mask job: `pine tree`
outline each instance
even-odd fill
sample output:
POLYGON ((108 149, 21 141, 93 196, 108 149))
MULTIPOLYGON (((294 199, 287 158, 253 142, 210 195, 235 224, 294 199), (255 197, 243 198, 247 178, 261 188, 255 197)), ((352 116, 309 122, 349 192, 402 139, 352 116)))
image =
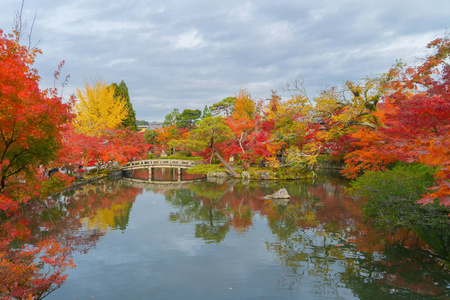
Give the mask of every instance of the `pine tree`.
POLYGON ((138 130, 136 123, 136 114, 134 110, 129 96, 128 89, 124 81, 122 80, 118 86, 116 83, 111 84, 111 87, 114 89, 115 95, 113 96, 122 98, 125 102, 125 106, 127 111, 127 114, 125 118, 122 123, 123 127, 136 131, 138 130))

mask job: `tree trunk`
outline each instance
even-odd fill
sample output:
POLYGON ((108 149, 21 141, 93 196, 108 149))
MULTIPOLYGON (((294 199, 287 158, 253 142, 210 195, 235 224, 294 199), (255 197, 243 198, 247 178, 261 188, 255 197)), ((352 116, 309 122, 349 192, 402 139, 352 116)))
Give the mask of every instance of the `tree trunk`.
POLYGON ((238 139, 240 147, 243 153, 245 154, 245 151, 242 144, 243 134, 243 133, 242 131, 240 138, 238 139))
POLYGON ((216 150, 213 146, 210 146, 211 149, 213 153, 230 172, 234 177, 239 177, 238 173, 236 172, 232 166, 228 164, 225 160, 216 150))

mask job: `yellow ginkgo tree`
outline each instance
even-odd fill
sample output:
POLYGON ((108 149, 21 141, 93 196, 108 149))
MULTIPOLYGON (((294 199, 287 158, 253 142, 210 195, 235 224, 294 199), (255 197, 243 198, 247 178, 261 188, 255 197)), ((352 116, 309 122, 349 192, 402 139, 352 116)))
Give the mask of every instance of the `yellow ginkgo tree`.
POLYGON ((91 85, 86 82, 83 89, 77 89, 77 100, 74 106, 75 117, 73 122, 74 126, 78 132, 91 136, 100 136, 105 129, 115 129, 120 127, 127 114, 126 103, 121 97, 116 97, 114 89, 110 88, 102 80, 97 80, 91 85))

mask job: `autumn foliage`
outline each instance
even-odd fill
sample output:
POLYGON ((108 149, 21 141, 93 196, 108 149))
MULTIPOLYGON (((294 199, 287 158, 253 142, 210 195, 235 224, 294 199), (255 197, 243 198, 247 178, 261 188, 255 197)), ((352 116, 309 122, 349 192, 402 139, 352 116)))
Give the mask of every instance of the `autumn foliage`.
POLYGON ((209 108, 217 119, 213 123, 211 117, 205 116, 187 131, 170 124, 152 133, 152 145, 169 153, 180 151, 212 159, 210 148, 213 141, 215 149, 225 158, 233 157, 236 162, 256 165, 264 161, 267 167, 312 170, 323 153, 347 164, 342 173, 347 177, 353 179, 367 171, 384 171, 397 161, 409 163, 415 162, 438 168, 435 184, 419 203, 427 204, 438 198, 440 204, 450 206, 450 101, 448 87, 450 83, 450 68, 447 63, 450 47, 449 39, 436 39, 427 46, 434 51, 419 65, 412 67, 399 63, 386 73, 376 77, 363 79, 359 82, 345 82, 342 87, 332 87, 321 92, 311 100, 300 86, 296 85, 296 94, 285 101, 273 91, 271 97, 265 101, 254 100, 246 90, 242 90, 234 97, 227 98, 209 108))
MULTIPOLYGON (((38 49, 33 49, 20 45, 17 31, 15 35, 4 34, 0 29, 0 219, 0 297, 6 299, 41 299, 64 283, 66 278, 65 271, 74 266, 70 258, 71 248, 62 244, 60 240, 47 237, 38 242, 31 240, 33 228, 32 220, 23 211, 32 210, 37 203, 46 206, 48 196, 68 188, 74 177, 57 172, 49 176, 45 170, 72 165, 84 164, 93 159, 113 160, 121 163, 145 157, 150 146, 144 142, 143 133, 126 130, 109 121, 112 114, 104 113, 95 119, 96 123, 80 121, 80 113, 83 107, 78 103, 74 110, 74 98, 63 100, 56 89, 40 90, 40 77, 37 70, 32 67, 36 56, 42 52, 38 49), (84 130, 95 127, 95 131, 84 130)), ((114 92, 106 88, 101 90, 109 96, 109 100, 114 101, 114 92)), ((62 61, 54 75, 56 81, 61 74, 62 61)), ((115 99, 115 104, 119 103, 117 110, 121 112, 119 99, 115 99)), ((80 91, 80 101, 86 100, 80 91)), ((122 122, 123 117, 119 116, 115 120, 122 122)))
MULTIPOLYGON (((323 154, 343 159, 347 167, 341 172, 352 180, 368 171, 384 172, 397 162, 418 163, 431 167, 436 171, 433 185, 418 203, 437 203, 450 207, 450 69, 448 63, 450 39, 436 39, 427 45, 433 52, 420 64, 414 67, 398 64, 385 74, 355 82, 348 81, 341 87, 332 87, 321 92, 311 99, 299 88, 291 98, 284 100, 274 91, 268 100, 256 100, 245 90, 205 109, 202 117, 200 110, 184 110, 181 115, 176 108, 172 116, 166 119, 165 126, 145 134, 132 131, 135 116, 130 102, 123 99, 129 97, 125 83, 109 86, 101 80, 77 90, 77 99, 63 100, 55 88, 44 90, 39 89, 40 77, 33 66, 36 57, 42 51, 21 46, 17 36, 5 34, 0 29, 0 215, 3 219, 0 228, 0 295, 26 299, 31 294, 42 297, 41 291, 60 285, 65 279, 63 271, 73 266, 67 255, 68 249, 56 240, 48 239, 17 251, 10 247, 14 241, 30 238, 29 218, 17 219, 21 208, 35 200, 44 199, 56 192, 68 187, 73 177, 59 173, 48 177, 43 171, 50 168, 82 166, 93 160, 112 161, 122 164, 128 161, 145 158, 150 148, 155 156, 164 153, 200 156, 212 162, 214 154, 224 166, 231 156, 238 165, 262 165, 273 168, 311 172, 323 154), (39 272, 38 258, 55 270, 44 276, 39 272)), ((250 225, 249 208, 235 203, 231 215, 220 214, 223 224, 216 229, 224 234, 229 223, 243 231, 250 225)), ((121 211, 120 207, 105 209, 104 214, 121 211)), ((55 73, 55 81, 61 74, 62 62, 55 73)), ((209 235, 207 227, 200 234, 209 235)), ((305 224, 313 221, 305 217, 305 224)))
MULTIPOLYGON (((47 165, 57 158, 56 154, 62 145, 62 127, 71 119, 70 108, 70 103, 63 104, 61 98, 57 96, 56 90, 39 90, 39 83, 40 78, 36 70, 31 67, 39 50, 32 50, 20 45, 13 36, 4 34, 0 30, 0 61, 0 186, 0 193, 7 195, 24 183, 36 182, 37 172, 39 165, 47 165)), ((22 195, 20 200, 25 201, 34 195, 22 195)))
POLYGON ((79 133, 81 133, 92 136, 100 136, 104 130, 111 129, 116 129, 120 127, 128 112, 125 101, 121 96, 117 96, 114 87, 108 87, 105 82, 98 80, 91 85, 85 82, 84 89, 77 89, 77 100, 74 105, 75 117, 73 121, 73 125, 79 133))
POLYGON ((392 79, 389 83, 391 92, 384 96, 382 103, 378 107, 378 112, 374 113, 382 124, 375 131, 362 129, 352 135, 357 141, 353 143, 357 150, 346 155, 347 168, 343 173, 352 178, 365 170, 381 171, 391 163, 397 160, 403 161, 408 163, 417 162, 430 166, 439 167, 436 177, 436 181, 429 194, 424 196, 420 203, 430 203, 437 197, 440 204, 450 206, 450 100, 448 88, 450 84, 450 69, 445 61, 450 52, 450 42, 447 38, 432 41, 428 46, 435 49, 435 53, 429 56, 424 63, 416 67, 403 68, 397 67, 392 69, 389 75, 392 79))

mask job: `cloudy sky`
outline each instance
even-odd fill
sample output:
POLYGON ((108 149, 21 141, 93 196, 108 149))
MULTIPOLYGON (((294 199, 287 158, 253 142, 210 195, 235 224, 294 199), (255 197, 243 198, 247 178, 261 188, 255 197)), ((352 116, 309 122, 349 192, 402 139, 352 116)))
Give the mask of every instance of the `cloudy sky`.
MULTIPOLYGON (((266 99, 274 89, 286 98, 290 95, 282 91, 282 86, 297 79, 302 79, 310 98, 323 87, 339 85, 348 80, 356 81, 368 76, 383 73, 399 59, 411 64, 424 55, 427 42, 447 34, 450 21, 450 1, 436 0, 380 0, 374 1, 326 0, 191 0, 187 1, 175 0, 158 1, 154 0, 65 0, 26 0, 23 16, 30 23, 37 12, 32 38, 43 51, 35 65, 43 79, 42 88, 53 87, 53 73, 60 61, 65 60, 64 75, 70 74, 70 83, 64 90, 64 97, 72 94, 85 83, 100 78, 108 83, 126 81, 137 119, 160 121, 173 109, 201 109, 246 89, 256 99, 266 99)), ((21 0, 0 0, 0 29, 10 33, 15 12, 20 9, 21 0)))

